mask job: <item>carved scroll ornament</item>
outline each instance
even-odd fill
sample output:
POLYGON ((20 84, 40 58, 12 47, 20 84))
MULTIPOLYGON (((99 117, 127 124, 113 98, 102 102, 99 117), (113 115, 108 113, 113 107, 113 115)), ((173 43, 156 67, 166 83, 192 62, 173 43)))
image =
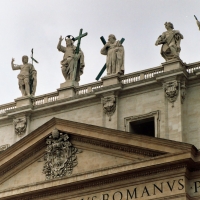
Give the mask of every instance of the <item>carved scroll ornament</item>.
POLYGON ((25 134, 27 126, 27 120, 25 116, 24 117, 20 117, 13 120, 15 132, 18 136, 21 136, 25 134))
POLYGON ((172 81, 165 83, 164 89, 165 91, 165 95, 169 101, 171 104, 172 102, 172 107, 174 107, 174 103, 176 100, 178 96, 178 91, 179 91, 178 87, 178 83, 175 79, 175 81, 172 81))
POLYGON ((114 113, 116 109, 116 99, 115 95, 113 95, 106 97, 102 98, 103 109, 105 114, 109 117, 109 121, 111 121, 111 117, 114 113))
POLYGON ((69 141, 69 136, 66 134, 61 133, 56 129, 54 129, 51 135, 46 140, 47 147, 46 148, 46 152, 44 156, 45 163, 43 168, 43 172, 46 176, 46 179, 52 179, 71 175, 74 167, 78 164, 76 155, 77 153, 81 153, 82 151, 74 147, 69 141))

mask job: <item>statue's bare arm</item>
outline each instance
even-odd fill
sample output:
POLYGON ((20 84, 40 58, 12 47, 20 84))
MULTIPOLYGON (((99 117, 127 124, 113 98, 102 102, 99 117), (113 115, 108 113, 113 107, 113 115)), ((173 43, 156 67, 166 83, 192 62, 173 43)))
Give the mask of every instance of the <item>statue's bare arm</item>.
POLYGON ((61 43, 64 38, 63 39, 61 35, 60 37, 59 40, 57 47, 58 50, 64 53, 65 53, 65 47, 62 46, 61 43))
POLYGON ((15 59, 13 57, 11 61, 11 66, 13 70, 17 70, 21 69, 19 65, 15 65, 14 63, 15 59))

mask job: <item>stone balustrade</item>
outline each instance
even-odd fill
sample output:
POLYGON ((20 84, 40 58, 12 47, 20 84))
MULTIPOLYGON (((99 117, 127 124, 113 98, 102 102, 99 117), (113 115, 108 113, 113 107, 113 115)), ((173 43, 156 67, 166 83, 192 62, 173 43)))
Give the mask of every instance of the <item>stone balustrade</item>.
MULTIPOLYGON (((126 74, 122 76, 120 76, 120 80, 119 81, 123 84, 127 84, 136 82, 153 78, 156 74, 159 74, 164 72, 164 68, 161 64, 161 66, 156 67, 145 70, 138 71, 133 73, 126 74)), ((52 102, 59 100, 59 90, 55 92, 49 93, 44 95, 36 96, 32 101, 33 106, 36 106, 52 102)), ((75 88, 75 95, 81 95, 91 93, 96 89, 102 88, 103 86, 103 81, 98 81, 92 83, 83 85, 76 87, 75 88)), ((185 65, 186 71, 190 74, 194 73, 195 71, 200 69, 200 62, 194 62, 196 63, 187 64, 185 65)), ((6 113, 7 110, 15 109, 16 107, 16 102, 11 102, 13 103, 3 104, 5 105, 0 105, 0 114, 6 113)))
POLYGON ((149 70, 144 70, 128 74, 125 75, 121 77, 121 82, 124 84, 128 84, 134 82, 136 82, 141 80, 153 78, 156 74, 163 73, 164 71, 164 67, 162 66, 158 66, 158 67, 147 69, 149 70))
POLYGON ((190 74, 195 72, 193 71, 200 69, 200 62, 194 62, 196 63, 186 64, 186 71, 190 74))
POLYGON ((52 92, 54 93, 49 93, 44 95, 38 96, 34 98, 33 103, 34 106, 43 104, 55 101, 59 100, 58 99, 58 92, 52 92))
POLYGON ((16 108, 16 103, 14 102, 10 102, 12 103, 8 103, 6 104, 0 105, 0 114, 6 113, 7 110, 11 110, 16 108))

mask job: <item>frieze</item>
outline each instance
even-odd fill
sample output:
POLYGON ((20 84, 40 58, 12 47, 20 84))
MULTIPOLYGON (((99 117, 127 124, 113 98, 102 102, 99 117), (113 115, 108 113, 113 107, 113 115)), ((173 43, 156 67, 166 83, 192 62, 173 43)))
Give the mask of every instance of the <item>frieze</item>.
MULTIPOLYGON (((34 199, 51 196, 56 195, 63 193, 70 192, 78 190, 83 190, 88 188, 97 187, 107 184, 111 184, 116 182, 126 180, 143 176, 147 176, 156 174, 164 172, 176 170, 184 168, 185 169, 187 168, 187 164, 183 163, 179 164, 177 164, 165 167, 161 167, 153 170, 138 172, 129 173, 125 175, 120 175, 115 177, 109 178, 105 178, 98 180, 91 181, 87 183, 81 184, 77 184, 73 186, 64 187, 59 189, 53 190, 51 190, 47 192, 41 192, 34 195, 26 196, 23 197, 23 200, 29 200, 34 199)), ((172 190, 174 179, 173 181, 169 183, 172 190)), ((21 198, 16 198, 16 200, 21 200, 21 198)), ((200 189, 197 184, 197 189, 200 190, 200 189)), ((100 200, 98 199, 93 199, 96 200, 100 200)), ((179 178, 177 181, 180 180, 179 178)), ((81 200, 81 197, 80 199, 77 200, 81 200)), ((181 184, 178 185, 181 186, 181 184)))
POLYGON ((68 134, 64 134, 60 132, 56 129, 54 129, 51 134, 46 140, 47 147, 46 148, 44 158, 45 163, 43 168, 43 172, 46 176, 46 179, 52 179, 71 175, 74 167, 78 164, 77 158, 76 154, 83 152, 79 149, 78 149, 72 145, 73 144, 69 142, 69 138, 68 134))

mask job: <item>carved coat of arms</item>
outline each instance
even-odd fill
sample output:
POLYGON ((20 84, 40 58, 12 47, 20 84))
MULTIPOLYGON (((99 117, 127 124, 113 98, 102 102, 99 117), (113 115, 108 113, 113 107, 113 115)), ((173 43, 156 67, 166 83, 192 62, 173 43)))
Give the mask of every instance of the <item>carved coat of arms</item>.
POLYGON ((46 148, 46 152, 44 156, 45 163, 43 168, 43 172, 46 176, 46 179, 52 179, 65 176, 67 175, 71 175, 74 167, 78 164, 76 155, 77 153, 81 153, 82 151, 74 147, 69 141, 69 136, 66 134, 61 133, 56 129, 54 129, 51 135, 46 140, 47 147, 46 148))
POLYGON ((165 89, 164 87, 165 91, 165 94, 170 103, 172 103, 172 107, 174 106, 174 102, 175 102, 178 96, 178 91, 179 91, 178 87, 178 83, 175 79, 175 81, 173 81, 165 83, 165 89))
POLYGON ((105 114, 107 114, 108 118, 109 116, 109 121, 111 121, 111 117, 114 113, 116 109, 116 97, 113 95, 110 96, 102 98, 103 109, 105 114))
POLYGON ((19 136, 23 136, 21 135, 25 134, 27 125, 27 121, 26 117, 21 117, 17 118, 13 120, 15 131, 15 133, 19 136))

